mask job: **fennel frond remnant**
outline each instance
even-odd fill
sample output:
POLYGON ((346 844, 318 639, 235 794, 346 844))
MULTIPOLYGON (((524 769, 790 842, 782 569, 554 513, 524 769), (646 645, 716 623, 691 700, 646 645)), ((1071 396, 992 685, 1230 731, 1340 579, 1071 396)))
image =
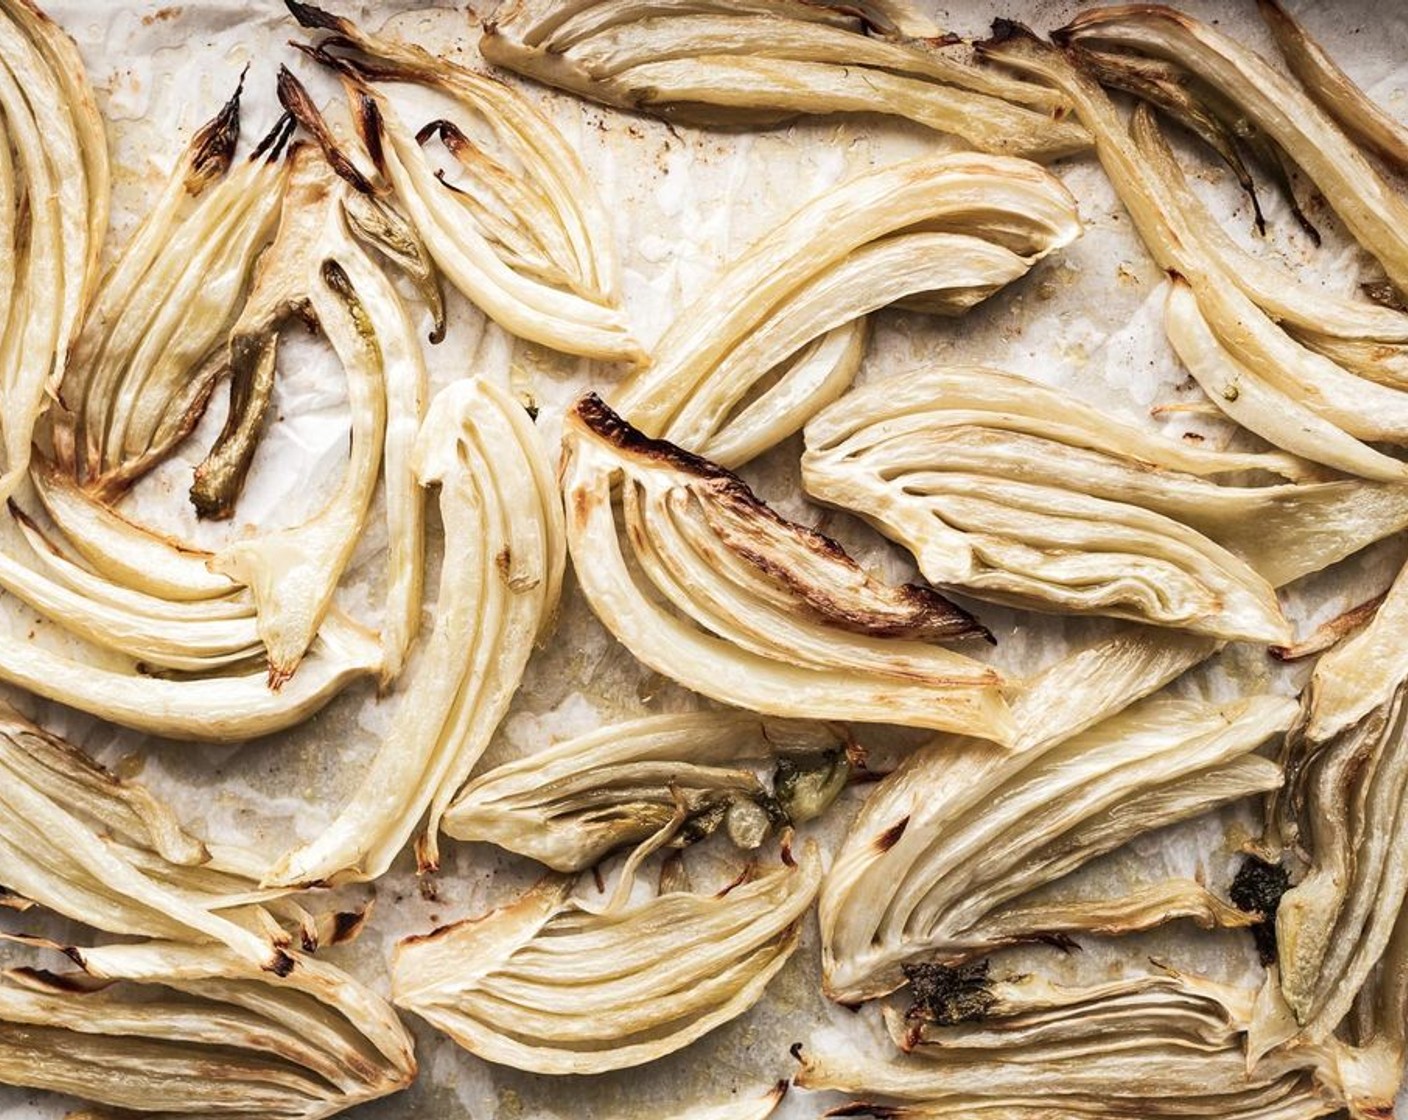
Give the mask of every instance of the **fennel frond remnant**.
POLYGON ((508 707, 533 648, 553 620, 566 562, 561 500, 537 432, 523 407, 503 390, 477 377, 454 383, 435 396, 415 448, 415 471, 421 487, 437 486, 446 545, 433 630, 405 677, 392 727, 354 797, 316 841, 286 853, 266 878, 266 884, 295 886, 326 880, 369 880, 381 876, 424 819, 426 828, 416 848, 423 869, 438 865, 437 833, 442 815, 480 757, 508 707))
MULTIPOLYGON (((981 46, 986 56, 1047 82, 1067 95, 1092 135, 1100 161, 1155 261, 1172 275, 1165 316, 1166 331, 1180 357, 1212 402, 1233 420, 1277 446, 1303 458, 1370 479, 1401 483, 1408 479, 1408 465, 1371 445, 1408 443, 1408 395, 1394 382, 1391 367, 1369 370, 1363 343, 1390 343, 1389 352, 1408 337, 1408 315, 1370 304, 1315 294, 1290 273, 1233 246, 1191 194, 1148 106, 1140 105, 1128 127, 1094 76, 1081 67, 1079 50, 1065 51, 1042 41, 1018 25, 999 20, 996 37, 981 46)), ((1408 278, 1408 207, 1389 189, 1330 121, 1309 106, 1328 133, 1299 146, 1315 149, 1315 167, 1333 163, 1350 173, 1355 185, 1319 183, 1357 237, 1373 234, 1366 247, 1378 252, 1394 277, 1393 260, 1402 256, 1402 274, 1408 278), (1352 151, 1342 158, 1325 154, 1346 146, 1352 151)), ((1164 44, 1196 37, 1202 42, 1218 34, 1166 9, 1143 6, 1084 13, 1064 34, 1063 41, 1079 46, 1143 42, 1164 44)), ((1291 86, 1276 102, 1290 106, 1306 98, 1291 86)), ((1198 58, 1223 75, 1223 64, 1199 48, 1198 58)), ((1297 128, 1294 116, 1278 109, 1279 119, 1297 128)), ((1237 80, 1237 89, 1253 90, 1254 79, 1237 80)), ((1259 103, 1273 86, 1255 91, 1259 103)), ((1164 58, 1164 46, 1149 49, 1164 58)))
POLYGON ((220 946, 150 941, 92 948, 55 945, 83 970, 58 973, 34 967, 8 968, 0 982, 0 1082, 76 1095, 105 1106, 172 1120, 232 1117, 248 1120, 317 1120, 406 1088, 417 1073, 412 1040, 388 1003, 345 971, 300 953, 284 977, 258 968, 220 946))
POLYGON ((520 93, 500 81, 409 44, 366 34, 351 21, 297 0, 287 0, 290 11, 304 27, 333 33, 308 52, 343 75, 362 141, 442 273, 484 313, 514 335, 569 354, 641 365, 646 358, 622 311, 617 262, 607 214, 583 165, 551 121, 520 93), (376 84, 383 81, 416 83, 448 95, 463 114, 459 120, 434 120, 418 133, 409 128, 376 84), (453 179, 435 171, 423 147, 438 135, 459 167, 453 179), (475 138, 486 133, 493 139, 487 144, 475 138))
POLYGON ((682 847, 721 829, 741 848, 756 848, 775 826, 801 823, 819 815, 841 791, 851 773, 841 741, 827 726, 764 720, 744 712, 704 712, 655 716, 608 726, 489 771, 464 788, 444 815, 443 830, 459 840, 491 842, 565 872, 586 870, 618 847, 644 843, 666 829, 671 843, 682 847), (775 764, 770 783, 758 777, 758 767, 775 764))
POLYGON ((647 438, 591 394, 580 399, 567 418, 562 474, 569 544, 581 590, 602 622, 640 661, 697 692, 742 708, 773 716, 900 724, 963 732, 1005 743, 1013 730, 998 672, 988 666, 933 643, 988 634, 974 618, 927 587, 886 585, 863 570, 831 539, 776 514, 735 475, 668 442, 647 438), (618 522, 613 492, 619 489, 624 532, 618 522))
POLYGON ((905 983, 903 965, 919 960, 956 964, 1014 942, 1080 931, 1121 933, 1183 916, 1207 925, 1248 925, 1252 920, 1192 882, 1179 880, 1139 887, 1123 898, 1031 903, 1024 896, 1141 834, 1197 815, 1221 804, 1278 787, 1282 769, 1252 752, 1295 719, 1294 702, 1260 695, 1222 705, 1157 696, 1135 703, 1210 654, 1216 644, 1207 638, 1134 630, 1067 657, 1030 680, 1012 703, 1017 732, 1013 750, 946 737, 911 755, 876 788, 855 820, 824 884, 820 906, 825 986, 831 998, 850 1003, 886 994, 905 983))
POLYGON ((565 5, 552 0, 512 0, 487 23, 481 49, 489 61, 542 82, 615 107, 654 114, 671 121, 708 126, 765 127, 810 114, 873 112, 904 118, 958 137, 982 151, 1045 160, 1075 153, 1089 146, 1084 130, 1064 117, 1062 100, 1038 86, 986 71, 963 59, 935 27, 917 32, 926 21, 905 4, 810 3, 805 0, 705 0, 685 5, 662 5, 641 0, 601 0, 565 5))
POLYGON ((106 131, 82 62, 73 41, 29 0, 0 1, 0 121, 4 122, 0 154, 0 368, 0 497, 12 495, 29 463, 36 427, 58 388, 87 303, 98 278, 98 260, 108 221, 110 183, 106 131))
POLYGON ((1082 232, 1075 201, 1059 180, 1027 160, 963 153, 914 159, 865 171, 802 207, 744 252, 678 319, 656 346, 656 360, 612 398, 615 409, 642 430, 734 469, 801 428, 813 414, 848 389, 866 352, 868 313, 896 303, 939 314, 959 315, 1026 273, 1040 259, 1074 241, 1082 232))
POLYGON ((549 876, 506 907, 399 943, 392 959, 393 1002, 437 1027, 471 1052, 490 1061, 545 1074, 595 1073, 639 1065, 676 1051, 752 1007, 798 946, 802 919, 814 899, 821 874, 819 851, 810 843, 794 861, 784 847, 784 863, 749 874, 714 896, 674 890, 619 909, 594 910, 573 899, 573 878, 549 876))
POLYGON ((1399 487, 1359 480, 1313 481, 1313 465, 1279 453, 1233 453, 1187 446, 1124 425, 1059 391, 1010 373, 979 367, 940 367, 901 374, 851 391, 807 425, 802 484, 812 497, 860 516, 913 553, 926 580, 986 599, 1041 610, 1100 614, 1191 630, 1222 639, 1285 643, 1291 633, 1273 589, 1329 566, 1408 523, 1408 493, 1399 487), (1241 471, 1286 479, 1267 485, 1231 485, 1218 479, 1241 471))

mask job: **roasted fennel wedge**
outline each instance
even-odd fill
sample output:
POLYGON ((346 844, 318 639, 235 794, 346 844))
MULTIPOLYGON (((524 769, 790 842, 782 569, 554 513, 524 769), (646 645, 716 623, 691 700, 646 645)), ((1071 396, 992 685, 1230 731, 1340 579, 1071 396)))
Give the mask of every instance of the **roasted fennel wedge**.
POLYGON ((1081 1117, 1235 1117, 1244 1120, 1309 1120, 1341 1109, 1341 1047, 1309 1048, 1248 1061, 1247 1036, 1255 1016, 1255 992, 1171 970, 1078 986, 1055 985, 1035 975, 993 976, 984 963, 961 972, 933 965, 916 986, 917 1001, 907 1014, 887 1008, 886 1025, 905 1057, 871 1058, 829 1051, 805 1053, 798 1083, 808 1088, 868 1093, 905 1104, 854 1103, 826 1114, 913 1120, 958 1116, 997 1120, 1074 1120, 1081 1117))
POLYGON ((1353 82, 1279 0, 1257 0, 1258 7, 1288 67, 1314 101, 1323 109, 1360 145, 1374 152, 1396 171, 1408 170, 1408 130, 1384 109, 1375 103, 1353 82))
POLYGON ((28 0, 5 0, 0 5, 0 108, 5 150, 0 156, 0 334, 0 435, 4 458, 0 471, 0 496, 8 496, 22 479, 30 458, 36 426, 58 388, 87 302, 98 279, 98 259, 108 220, 110 181, 106 132, 78 50, 64 32, 28 0))
MULTIPOLYGON (((982 46, 985 54, 1009 66, 1045 80, 1069 96, 1093 136, 1100 161, 1157 264, 1174 275, 1166 310, 1166 330, 1175 350, 1213 403, 1233 420, 1286 451, 1345 472, 1377 480, 1401 483, 1408 475, 1404 463, 1371 445, 1408 443, 1408 392, 1359 375, 1295 338, 1244 286, 1228 254, 1212 247, 1200 222, 1190 219, 1168 160, 1156 156, 1162 142, 1151 113, 1143 106, 1134 114, 1134 137, 1099 84, 1057 47, 1043 42, 1018 25, 1000 22, 999 34, 982 46)), ((1267 288, 1266 268, 1252 268, 1256 288, 1267 288)), ((1287 286, 1282 297, 1297 302, 1293 286, 1287 286)))
MULTIPOLYGON (((309 702, 373 667, 394 678, 419 623, 422 535, 420 496, 410 474, 409 451, 423 406, 425 371, 413 330, 394 288, 353 237, 367 238, 366 207, 350 204, 345 186, 314 147, 295 144, 285 171, 279 154, 292 122, 283 120, 242 168, 207 191, 174 240, 167 237, 184 194, 222 173, 238 124, 237 97, 194 140, 179 170, 101 290, 79 351, 88 363, 65 385, 74 398, 53 429, 58 465, 36 459, 31 480, 54 532, 37 525, 26 510, 0 565, 0 585, 84 640, 126 655, 148 671, 191 675, 162 686, 168 708, 186 683, 213 697, 256 659, 266 659, 269 686, 281 690, 327 622, 332 596, 360 534, 379 478, 385 479, 390 564, 381 664, 371 663, 362 649, 331 678, 326 674, 288 708, 291 719, 307 713, 309 702), (341 482, 321 510, 301 525, 238 539, 211 556, 135 526, 103 504, 111 489, 132 482, 134 458, 103 459, 102 433, 136 418, 154 401, 156 426, 172 401, 196 386, 187 417, 198 416, 217 376, 202 365, 215 347, 230 373, 232 406, 224 431, 197 474, 194 490, 207 514, 228 514, 252 459, 272 391, 279 329, 295 314, 317 324, 348 373, 352 450, 341 482), (227 304, 269 235, 243 308, 230 327, 227 304), (213 247, 235 255, 227 270, 201 254, 213 247)), ((95 678, 70 701, 90 711, 103 689, 95 678)), ((328 649, 347 648, 348 626, 335 621, 328 649)), ((260 698, 255 706, 271 719, 281 704, 260 698)), ((160 710, 139 725, 156 731, 160 710)))
POLYGON ((11 637, 0 643, 0 681, 120 725, 167 738, 220 742, 234 742, 256 738, 294 726, 318 711, 352 682, 378 674, 383 663, 376 635, 336 613, 327 618, 296 677, 278 690, 269 689, 267 668, 259 662, 219 674, 190 677, 148 675, 131 661, 65 653, 27 638, 11 637))
POLYGON ((346 371, 351 417, 350 458, 339 484, 319 511, 301 524, 236 540, 216 553, 210 567, 249 587, 258 607, 260 637, 267 649, 271 685, 277 689, 293 674, 322 622, 364 524, 379 477, 384 475, 389 539, 384 678, 394 677, 418 626, 422 543, 422 500, 411 476, 410 451, 426 391, 425 364, 407 313, 389 279, 354 237, 351 189, 316 148, 298 144, 290 157, 293 166, 277 235, 260 262, 251 293, 230 335, 231 410, 219 438, 197 471, 191 493, 198 510, 207 516, 228 517, 251 463, 272 394, 280 329, 296 315, 316 324, 346 371))
POLYGON ((254 601, 244 587, 210 568, 215 557, 131 522, 81 490, 63 471, 37 458, 30 474, 34 500, 11 504, 12 519, 0 519, 0 585, 87 645, 77 650, 54 646, 35 632, 0 643, 0 680, 122 725, 168 737, 219 741, 253 738, 300 723, 349 684, 383 669, 384 658, 375 636, 333 609, 324 620, 299 673, 278 690, 268 688, 268 668, 258 633, 254 601))
POLYGON ((1313 465, 1282 454, 1221 452, 1173 442, 1114 420, 1063 392, 1016 375, 982 367, 939 367, 900 374, 849 392, 807 425, 802 484, 812 497, 860 516, 913 553, 926 580, 983 598, 1040 610, 1103 614, 1230 639, 1285 643, 1290 632, 1273 589, 1333 564, 1408 523, 1408 489, 1364 481, 1313 482, 1313 465), (1218 481, 1235 474, 1291 480, 1245 486, 1218 481))
POLYGON ((842 739, 825 725, 763 720, 746 712, 703 712, 655 716, 604 727, 489 771, 465 786, 446 812, 441 826, 447 834, 460 840, 490 842, 565 872, 587 869, 618 848, 647 842, 663 832, 668 843, 682 847, 721 829, 742 849, 757 848, 774 827, 801 823, 819 815, 844 788, 850 773, 842 739), (772 764, 772 774, 766 779, 757 772, 772 764))
POLYGON ((274 234, 288 177, 282 151, 293 124, 284 116, 249 156, 231 170, 240 126, 241 85, 219 113, 195 133, 153 206, 97 289, 58 391, 62 407, 53 410, 50 433, 58 462, 93 492, 111 501, 163 460, 194 430, 219 379, 228 372, 227 340, 250 284, 254 262, 274 234))
MULTIPOLYGON (((1299 86, 1256 54, 1216 28, 1172 8, 1139 4, 1086 10, 1054 36, 1063 44, 1112 50, 1139 57, 1153 57, 1176 65, 1188 75, 1202 99, 1234 122, 1243 135, 1259 133, 1304 172, 1357 241, 1382 264, 1390 280, 1401 289, 1408 283, 1408 205, 1323 109, 1299 86)), ((1077 114, 1092 132, 1095 128, 1078 105, 1077 114)))
POLYGON ((927 22, 906 4, 809 3, 804 0, 703 0, 687 4, 662 4, 638 0, 603 0, 565 5, 552 0, 512 0, 487 22, 481 50, 490 61, 556 87, 620 108, 651 113, 673 121, 711 126, 767 127, 806 114, 872 112, 901 117, 961 138, 979 150, 1051 160, 1084 149, 1089 141, 1080 128, 1060 115, 1061 101, 1039 87, 982 70, 948 50, 939 30, 930 26, 920 38, 913 33, 927 22))
POLYGON ((411 1039, 390 1005, 351 975, 327 963, 299 953, 286 977, 263 971, 219 946, 150 941, 93 948, 56 945, 83 971, 56 972, 36 967, 10 967, 0 982, 0 1082, 70 1094, 108 1107, 175 1120, 212 1117, 315 1120, 406 1088, 417 1072, 411 1039))
POLYGON ((644 431, 734 468, 798 430, 819 409, 848 389, 865 354, 868 313, 896 303, 939 314, 960 315, 1027 271, 1041 258, 1073 242, 1082 232, 1074 199, 1057 179, 1028 161, 962 153, 909 160, 863 172, 805 205, 748 248, 675 321, 656 347, 656 361, 613 396, 615 409, 644 431))
POLYGON ((621 306, 618 270, 607 214, 583 166, 551 121, 517 91, 493 78, 408 44, 367 34, 350 21, 304 3, 288 0, 289 9, 302 26, 333 33, 308 53, 343 74, 362 141, 444 275, 480 310, 513 334, 563 352, 608 361, 644 362, 647 357, 632 333, 621 306), (435 120, 418 134, 407 126, 380 86, 382 82, 420 84, 445 95, 455 103, 455 117, 435 120), (439 135, 457 166, 455 175, 438 173, 423 146, 439 135))
POLYGON ((1294 885, 1280 898, 1275 927, 1280 990, 1301 1036, 1318 1043, 1343 1021, 1391 942, 1408 898, 1408 864, 1393 839, 1405 825, 1403 804, 1408 785, 1408 647, 1402 637, 1408 602, 1408 578, 1401 574, 1371 623, 1320 659, 1311 678, 1303 721, 1285 745, 1287 787, 1274 801, 1265 847, 1285 860, 1294 885))
POLYGON ((878 785, 855 820, 825 882, 820 903, 824 984, 830 997, 849 1004, 883 995, 905 983, 904 965, 918 960, 957 963, 1010 943, 1081 930, 1118 934, 1186 916, 1206 926, 1249 924, 1246 917, 1193 882, 1177 880, 1134 887, 1122 898, 1030 903, 1024 896, 1141 834, 1280 785, 1281 767, 1251 752, 1295 720, 1294 702, 1260 695, 1222 705, 1147 696, 1214 651, 1212 640, 1133 629, 1059 661, 1026 683, 1012 704, 1017 731, 1013 750, 944 736, 911 755, 878 785))
POLYGON ((184 830, 170 809, 139 785, 116 778, 74 746, 52 736, 7 707, 0 707, 0 803, 0 881, 10 894, 110 933, 192 941, 219 941, 245 961, 276 971, 286 971, 292 960, 275 942, 285 940, 276 923, 259 905, 278 894, 258 891, 258 862, 252 854, 233 847, 213 849, 184 830))
POLYGON ((315 319, 348 371, 352 417, 350 462, 338 487, 318 514, 299 525, 239 539, 210 555, 132 523, 77 484, 67 471, 41 457, 29 471, 35 501, 11 502, 15 523, 4 528, 0 586, 99 651, 86 659, 53 651, 31 638, 0 656, 0 677, 43 695, 153 733, 201 738, 243 738, 286 727, 314 711, 351 680, 378 670, 386 680, 398 670, 419 619, 422 539, 420 494, 411 477, 410 446, 421 412, 425 372, 409 321, 392 286, 349 233, 343 185, 314 147, 296 145, 278 234, 259 262, 254 285, 229 342, 235 403, 226 431, 196 482, 231 500, 248 465, 271 391, 278 329, 287 316, 303 312, 315 319), (385 473, 390 543, 384 649, 378 653, 362 629, 330 611, 332 596, 363 527, 377 481, 385 473), (312 672, 285 694, 306 653, 312 672), (267 679, 266 696, 254 687, 261 673, 267 679))
POLYGON ((814 898, 820 878, 820 853, 810 843, 795 861, 784 847, 784 862, 770 869, 745 873, 736 883, 712 896, 677 890, 616 909, 594 909, 573 898, 574 879, 549 876, 506 907, 399 943, 392 958, 393 1002, 421 1017, 473 1053, 493 1062, 543 1074, 594 1073, 640 1065, 678 1050, 750 1008, 797 948, 801 920, 814 898))
POLYGON ((566 558, 560 498, 536 430, 523 407, 501 388, 475 377, 451 384, 434 397, 415 449, 415 475, 422 488, 437 487, 446 543, 434 626, 393 701, 397 706, 391 728, 355 795, 315 840, 285 853, 266 878, 267 884, 296 886, 327 880, 369 880, 381 877, 424 819, 417 852, 423 870, 438 865, 438 831, 443 813, 487 746, 517 689, 530 654, 555 617, 566 558))
POLYGON ((773 716, 893 723, 965 732, 1002 742, 1010 738, 1011 720, 995 669, 933 643, 987 634, 973 617, 926 587, 886 585, 868 574, 831 539, 777 515, 731 473, 666 441, 648 439, 591 394, 579 400, 567 417, 562 474, 569 545, 580 586, 599 619, 640 661, 697 692, 736 706, 773 716), (612 494, 619 489, 625 543, 612 494))

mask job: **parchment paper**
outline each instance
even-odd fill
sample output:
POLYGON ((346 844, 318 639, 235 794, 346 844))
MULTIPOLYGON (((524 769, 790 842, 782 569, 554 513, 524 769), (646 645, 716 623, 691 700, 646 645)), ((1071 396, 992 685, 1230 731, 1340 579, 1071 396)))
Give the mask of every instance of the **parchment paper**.
MULTIPOLYGON (((675 130, 523 83, 583 157, 615 222, 631 321, 649 344, 730 259, 799 204, 865 167, 954 146, 948 138, 885 118, 838 116, 751 135, 675 130)), ((1173 437, 1227 443, 1232 427, 1214 416, 1150 410, 1201 399, 1174 359, 1160 326, 1164 284, 1091 155, 1055 167, 1080 201, 1085 237, 958 322, 882 312, 863 380, 933 361, 976 361, 1038 377, 1121 418, 1173 437)), ((248 63, 243 152, 275 120, 274 74, 286 62, 340 114, 337 88, 283 43, 299 33, 276 0, 215 1, 164 7, 138 0, 49 0, 47 10, 78 40, 109 124, 116 164, 112 251, 126 238, 193 130, 217 110, 248 63)), ((647 1067, 594 1078, 537 1077, 478 1061, 412 1018, 422 1073, 411 1091, 348 1113, 360 1120, 395 1117, 562 1120, 673 1116, 688 1105, 752 1096, 793 1071, 792 1042, 877 1046, 876 1017, 837 1009, 821 998, 814 919, 800 950, 756 1009, 683 1051, 647 1067)), ((302 727, 268 740, 223 749, 151 740, 26 696, 12 697, 21 708, 169 798, 194 830, 277 854, 295 837, 312 838, 354 788, 398 702, 356 686, 302 727)), ((283 348, 275 415, 233 523, 198 526, 185 499, 190 473, 224 417, 219 402, 186 450, 138 489, 132 511, 209 546, 242 531, 298 521, 324 499, 346 456, 346 406, 341 372, 313 339, 289 339, 283 348)), ((539 655, 480 769, 617 719, 695 706, 701 701, 641 667, 594 621, 569 578, 560 626, 550 647, 539 655)), ((441 873, 418 880, 407 857, 373 888, 375 915, 359 943, 328 954, 384 992, 386 955, 395 938, 480 912, 520 891, 540 869, 492 849, 446 841, 441 873)), ((449 290, 451 332, 428 356, 435 386, 472 373, 504 378, 537 400, 543 437, 555 449, 562 408, 605 375, 581 362, 512 340, 449 290)), ((1117 943, 1086 939, 1076 955, 1046 949, 1004 953, 994 963, 1089 979, 1139 968, 1149 955, 1225 978, 1260 982, 1248 938, 1175 926, 1117 943)), ((1183 873, 1225 891, 1254 818, 1246 806, 1140 839, 1060 887, 1071 892, 1183 873)), ((1408 6, 1386 0, 1292 5, 1337 60, 1392 112, 1408 114, 1408 6)), ((1271 235, 1262 242, 1228 177, 1199 154, 1200 184, 1249 246, 1281 257, 1332 289, 1349 293, 1372 263, 1344 238, 1323 203, 1309 206, 1326 239, 1317 251, 1267 191, 1271 235)), ((851 518, 818 510, 798 496, 795 439, 745 473, 784 514, 824 526, 889 579, 913 575, 908 559, 851 518)), ((1282 594, 1301 632, 1385 587, 1403 558, 1402 544, 1389 541, 1282 594)), ((992 657, 1017 676, 1103 634, 1105 623, 1038 616, 974 605, 1002 641, 992 657)), ((366 25, 475 62, 478 25, 461 9, 423 9, 421 2, 326 3, 366 25)), ((1219 699, 1261 690, 1295 693, 1309 668, 1276 666, 1260 649, 1236 646, 1174 687, 1219 699)), ((1018 18, 1041 32, 1063 24, 1081 5, 1050 0, 1009 0, 1001 5, 920 0, 950 30, 981 38, 994 14, 1018 18)), ((338 601, 374 623, 379 609, 383 539, 376 515, 338 601)), ((1251 3, 1187 2, 1184 7, 1272 54, 1251 3)), ((60 1117, 72 1103, 53 1096, 0 1088, 0 1115, 9 1120, 60 1117)), ((0 597, 0 626, 60 644, 65 640, 6 595, 0 597)), ((853 789, 812 832, 833 852, 865 789, 853 789)), ((740 857, 725 846, 706 846, 687 857, 699 882, 737 867, 740 857)), ((868 730, 877 765, 921 739, 912 732, 868 730)), ((778 1115, 815 1117, 837 1098, 793 1091, 778 1115)), ((405 99, 410 124, 431 118, 424 97, 405 99)), ((433 599, 439 561, 435 518, 427 590, 433 599)))

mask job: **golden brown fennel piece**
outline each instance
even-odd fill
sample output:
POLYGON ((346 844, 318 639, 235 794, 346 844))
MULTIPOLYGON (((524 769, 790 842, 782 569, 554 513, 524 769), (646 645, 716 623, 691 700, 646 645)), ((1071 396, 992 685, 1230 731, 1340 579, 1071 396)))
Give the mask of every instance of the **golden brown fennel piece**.
POLYGON ((731 473, 665 441, 648 439, 593 395, 587 395, 568 414, 562 475, 567 511, 568 540, 581 588, 600 619, 643 663, 704 694, 739 707, 777 716, 895 723, 960 731, 1006 743, 1012 730, 997 671, 933 643, 988 634, 973 617, 927 587, 885 585, 867 573, 828 537, 777 515, 731 473), (624 534, 617 521, 614 494, 618 481, 624 534))

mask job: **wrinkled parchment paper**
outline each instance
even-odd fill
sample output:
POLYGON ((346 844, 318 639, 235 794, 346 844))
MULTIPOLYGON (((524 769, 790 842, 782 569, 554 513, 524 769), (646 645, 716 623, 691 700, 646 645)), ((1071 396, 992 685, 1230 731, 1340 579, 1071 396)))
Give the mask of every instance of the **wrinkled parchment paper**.
MULTIPOLYGON (((731 258, 805 200, 867 167, 954 145, 947 138, 885 118, 833 117, 751 135, 675 130, 526 85, 586 162, 616 224, 629 314, 641 339, 652 343, 731 258)), ((931 362, 980 362, 1047 380, 1121 418, 1173 437, 1226 444, 1233 429, 1214 415, 1160 406, 1197 404, 1201 395, 1178 366, 1160 328, 1164 281, 1139 243, 1092 155, 1056 167, 1079 200, 1086 231, 1081 240, 958 322, 898 312, 880 313, 864 380, 931 362)), ((299 33, 276 0, 214 0, 163 7, 138 0, 48 0, 47 9, 77 39, 100 97, 116 159, 112 252, 129 234, 192 131, 219 108, 248 64, 243 151, 274 121, 276 67, 287 62, 339 116, 337 88, 283 44, 299 33)), ((604 1120, 672 1116, 690 1105, 751 1097, 793 1070, 791 1043, 878 1047, 877 1017, 833 1008, 821 997, 814 921, 798 953, 752 1012, 652 1066, 598 1077, 543 1078, 483 1063, 412 1019, 422 1073, 411 1091, 348 1113, 360 1120, 413 1116, 430 1120, 604 1120)), ((155 741, 26 696, 11 697, 23 710, 169 798, 194 830, 277 854, 293 840, 314 837, 355 787, 398 703, 363 684, 290 733, 235 748, 155 741)), ((346 457, 346 406, 342 374, 317 341, 287 332, 274 417, 233 522, 198 526, 185 499, 190 473, 224 417, 217 402, 194 440, 130 498, 133 513, 209 546, 245 531, 300 521, 325 499, 346 457)), ((641 667, 594 621, 569 579, 560 626, 549 648, 540 653, 480 769, 618 719, 697 706, 701 701, 641 667)), ((396 938, 477 913, 510 897, 539 874, 536 866, 490 848, 445 841, 442 871, 418 880, 409 857, 369 890, 342 892, 347 899, 375 896, 373 921, 358 943, 327 954, 385 992, 387 952, 396 938)), ((555 448, 562 410, 582 389, 610 380, 588 364, 515 342, 450 291, 450 333, 428 356, 435 386, 472 374, 503 378, 540 405, 542 435, 555 448)), ((1224 978, 1260 982, 1248 938, 1175 926, 1115 943, 1086 938, 1079 954, 1045 948, 1002 953, 994 964, 1088 979, 1140 969, 1149 955, 1224 978)), ((1180 873, 1225 890, 1255 819, 1246 806, 1139 839, 1060 886, 1062 892, 1091 891, 1180 873)), ((1408 7, 1391 0, 1315 0, 1291 5, 1341 64, 1392 112, 1408 116, 1408 7)), ((1197 153, 1200 184, 1238 235, 1337 291, 1350 292, 1371 263, 1341 235, 1323 202, 1308 208, 1327 236, 1317 251, 1267 191, 1270 236, 1254 238, 1249 211, 1223 172, 1197 153)), ((810 506, 798 494, 795 439, 751 466, 746 475, 784 514, 823 526, 889 579, 913 575, 908 559, 854 520, 810 506)), ((1301 632, 1385 587, 1404 557, 1402 544, 1389 541, 1282 594, 1301 632)), ((981 604, 976 609, 1002 640, 992 658, 1019 676, 1108 631, 1106 623, 1031 616, 981 604)), ((462 9, 421 9, 421 0, 327 4, 365 24, 473 62, 478 24, 462 9)), ((1296 692, 1309 668, 1276 666, 1261 649, 1236 647, 1174 686, 1184 693, 1226 698, 1261 690, 1296 692)), ((992 7, 967 0, 918 0, 952 31, 981 38, 992 15, 1015 17, 1044 32, 1065 22, 1082 5, 1056 0, 1011 0, 992 7)), ((384 539, 376 513, 338 601, 371 622, 378 618, 384 539)), ((1183 6, 1270 54, 1251 1, 1189 0, 1183 6)), ((61 1117, 73 1103, 54 1096, 0 1088, 0 1118, 61 1117)), ((0 626, 17 638, 64 644, 63 637, 7 596, 0 596, 0 626)), ((687 856, 698 885, 728 876, 741 857, 714 843, 687 856)), ((833 851, 865 791, 858 787, 811 830, 833 851)), ((863 734, 877 767, 920 739, 913 733, 874 728, 863 734)), ((778 1115, 814 1117, 838 1098, 793 1091, 778 1115)), ((429 97, 408 93, 402 104, 412 126, 432 117, 429 97)), ((435 517, 427 589, 433 599, 439 565, 435 517)), ((52 924, 58 936, 93 936, 68 924, 52 924)))

